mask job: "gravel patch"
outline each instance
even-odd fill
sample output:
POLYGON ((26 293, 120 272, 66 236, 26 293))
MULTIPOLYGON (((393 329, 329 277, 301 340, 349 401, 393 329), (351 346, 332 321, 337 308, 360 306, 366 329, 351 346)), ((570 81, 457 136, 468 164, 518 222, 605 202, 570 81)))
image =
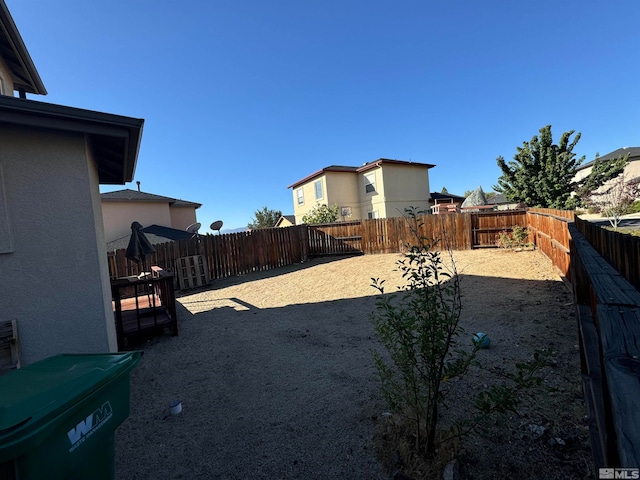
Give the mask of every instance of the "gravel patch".
MULTIPOLYGON (((374 455, 373 436, 375 420, 385 409, 370 352, 376 345, 369 316, 374 308, 376 291, 370 286, 372 277, 385 278, 388 292, 394 290, 402 281, 394 266, 400 255, 392 254, 342 258, 324 258, 276 270, 216 281, 207 289, 178 297, 179 337, 161 336, 139 346, 145 353, 131 376, 131 415, 116 431, 116 479, 325 479, 332 478, 377 479, 388 478, 374 455), (183 413, 171 416, 168 405, 177 398, 182 402, 183 413)), ((581 404, 574 398, 579 380, 578 351, 573 349, 576 335, 568 291, 547 259, 537 252, 484 251, 455 252, 457 265, 463 276, 463 321, 469 330, 489 331, 494 347, 486 352, 499 364, 531 352, 531 341, 542 347, 552 340, 564 353, 550 382, 562 382, 576 407, 568 421, 579 422, 581 404)), ((540 418, 531 417, 522 426, 544 422, 540 418)), ((470 447, 469 459, 479 454, 470 447)))

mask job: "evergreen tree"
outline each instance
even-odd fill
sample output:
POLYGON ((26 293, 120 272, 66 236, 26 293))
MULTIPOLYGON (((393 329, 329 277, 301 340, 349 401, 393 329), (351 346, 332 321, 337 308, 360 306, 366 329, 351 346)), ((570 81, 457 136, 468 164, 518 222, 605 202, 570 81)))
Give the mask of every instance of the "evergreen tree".
POLYGON ((275 210, 269 209, 265 206, 262 210, 257 210, 254 215, 256 217, 246 226, 250 229, 266 228, 270 228, 275 227, 275 225, 282 215, 281 210, 275 210))
POLYGON ((589 197, 605 183, 609 180, 617 177, 621 174, 628 162, 629 158, 629 154, 612 159, 604 160, 597 154, 593 162, 591 172, 587 177, 576 184, 576 192, 578 197, 582 199, 589 197))
POLYGON ((540 136, 535 136, 528 142, 524 141, 522 147, 518 147, 513 161, 507 163, 502 156, 497 158, 497 163, 502 172, 497 185, 492 186, 496 192, 503 193, 510 202, 521 202, 531 207, 554 208, 564 208, 573 190, 573 181, 577 168, 585 157, 577 158, 573 150, 582 135, 578 132, 570 143, 570 138, 576 132, 573 130, 562 134, 558 145, 553 143, 551 125, 547 125, 539 130, 540 136))
POLYGON ((523 143, 522 147, 518 147, 513 161, 507 163, 502 156, 497 158, 497 163, 502 172, 497 185, 492 186, 496 192, 503 193, 509 201, 522 203, 532 207, 567 209, 575 208, 580 202, 579 197, 585 196, 622 172, 628 159, 622 157, 604 160, 597 158, 590 175, 578 182, 574 180, 578 166, 584 161, 584 156, 577 158, 573 150, 582 135, 578 132, 571 142, 574 130, 563 133, 557 146, 553 142, 550 124, 540 129, 540 135, 533 137, 531 141, 523 143), (575 191, 577 198, 572 196, 575 191))

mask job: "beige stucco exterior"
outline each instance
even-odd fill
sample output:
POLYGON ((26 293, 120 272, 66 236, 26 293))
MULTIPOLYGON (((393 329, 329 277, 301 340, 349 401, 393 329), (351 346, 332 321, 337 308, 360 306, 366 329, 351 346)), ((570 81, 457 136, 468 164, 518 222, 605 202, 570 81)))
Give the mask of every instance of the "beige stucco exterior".
POLYGON ((402 216, 405 209, 413 206, 419 209, 428 210, 430 197, 428 170, 432 165, 398 161, 382 161, 349 171, 344 170, 334 171, 329 167, 306 181, 291 186, 296 223, 301 225, 303 216, 317 204, 336 205, 340 207, 341 214, 344 206, 351 209, 351 217, 339 216, 339 220, 354 220, 372 218, 382 218, 402 216), (322 184, 323 197, 316 200, 315 185, 319 180, 322 184), (366 192, 367 178, 375 183, 375 191, 366 192), (298 190, 302 190, 304 197, 304 204, 298 204, 298 190))
POLYGON ((135 220, 145 227, 152 225, 171 226, 171 216, 168 203, 156 202, 142 202, 138 201, 126 202, 122 201, 114 202, 106 202, 102 201, 102 212, 106 243, 130 234, 131 234, 131 225, 135 220))
MULTIPOLYGON (((625 181, 629 181, 636 178, 640 177, 640 156, 630 156, 629 161, 624 170, 625 181)), ((587 166, 577 171, 573 181, 578 181, 582 180, 588 176, 591 172, 593 168, 592 166, 587 166)), ((615 180, 611 180, 597 191, 602 191, 607 189, 615 180)))
POLYGON ((361 206, 358 191, 358 175, 354 173, 342 172, 326 172, 325 190, 327 191, 327 197, 329 201, 328 205, 332 205, 336 204, 342 207, 351 207, 351 216, 339 216, 339 220, 348 220, 361 218, 361 206))
POLYGON ((429 210, 429 202, 430 196, 428 170, 422 167, 407 165, 395 165, 384 165, 376 169, 376 173, 382 177, 381 184, 381 195, 375 198, 372 207, 381 209, 380 216, 385 218, 402 216, 407 208, 414 207, 420 210, 429 210))
POLYGON ((276 227, 282 228, 296 225, 290 221, 286 217, 282 216, 278 221, 275 226, 276 227))
POLYGON ((51 355, 61 353, 82 353, 115 351, 117 347, 113 315, 99 193, 97 168, 91 157, 84 134, 29 128, 0 123, 0 164, 3 174, 4 198, 12 239, 12 251, 0 254, 0 289, 3 293, 0 305, 0 319, 17 320, 23 364, 28 364, 51 355))
POLYGON ((170 216, 171 227, 177 229, 182 230, 186 230, 187 227, 197 222, 196 217, 196 210, 194 207, 184 206, 180 207, 170 206, 169 210, 170 216))
POLYGON ((139 199, 126 201, 122 200, 115 201, 102 199, 102 214, 104 222, 105 239, 109 242, 131 234, 131 222, 138 222, 144 227, 156 225, 184 230, 190 225, 197 222, 195 205, 172 206, 173 199, 167 197, 165 201, 143 201, 139 199))

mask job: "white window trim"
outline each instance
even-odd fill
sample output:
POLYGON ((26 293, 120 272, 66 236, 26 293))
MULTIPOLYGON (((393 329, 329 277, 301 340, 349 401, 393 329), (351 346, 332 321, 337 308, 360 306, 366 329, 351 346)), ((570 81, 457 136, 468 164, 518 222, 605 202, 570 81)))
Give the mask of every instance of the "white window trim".
POLYGON ((379 217, 378 210, 373 210, 368 212, 367 213, 367 218, 370 219, 378 219, 379 217))
POLYGON ((314 189, 315 199, 316 201, 321 200, 324 198, 323 187, 322 180, 317 180, 314 184, 314 189), (320 196, 318 196, 318 184, 320 187, 320 196))
POLYGON ((371 174, 365 174, 364 176, 365 195, 376 193, 377 192, 376 185, 376 178, 375 173, 369 173, 371 174), (373 189, 372 191, 367 191, 367 186, 371 185, 373 189))
POLYGON ((304 193, 303 188, 298 188, 296 191, 297 205, 304 205, 304 193))

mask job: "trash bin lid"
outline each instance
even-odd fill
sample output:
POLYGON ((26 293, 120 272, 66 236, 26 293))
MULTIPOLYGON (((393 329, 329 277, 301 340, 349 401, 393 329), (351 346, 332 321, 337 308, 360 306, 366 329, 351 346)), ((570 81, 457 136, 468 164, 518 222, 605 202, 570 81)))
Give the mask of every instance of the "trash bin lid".
POLYGON ((28 425, 38 426, 41 422, 55 417, 83 399, 102 386, 136 366, 143 352, 135 352, 98 354, 64 354, 50 357, 0 377, 0 443, 2 443, 3 437, 10 434, 20 427, 28 425))

